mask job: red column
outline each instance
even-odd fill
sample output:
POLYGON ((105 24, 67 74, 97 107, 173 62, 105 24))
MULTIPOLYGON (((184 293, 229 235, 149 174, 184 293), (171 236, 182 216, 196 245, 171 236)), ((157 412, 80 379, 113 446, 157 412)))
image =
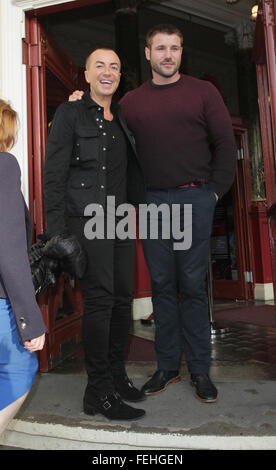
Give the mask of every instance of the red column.
POLYGON ((266 206, 264 202, 256 202, 252 204, 251 211, 251 215, 253 238, 253 250, 255 261, 255 277, 254 279, 256 283, 264 284, 272 282, 272 270, 271 265, 270 246, 268 226, 268 220, 266 206))
MULTIPOLYGON (((275 172, 276 160, 275 156, 276 146, 276 46, 275 23, 275 0, 263 0, 262 11, 263 9, 263 15, 264 31, 266 55, 269 96, 271 120, 271 126, 273 149, 273 154, 271 154, 271 159, 273 155, 274 165, 274 176, 268 182, 266 178, 267 194, 267 203, 269 208, 274 203, 276 203, 276 196, 275 198, 276 190, 275 172)), ((273 281, 274 291, 274 297, 276 300, 276 248, 275 244, 276 236, 276 219, 269 217, 269 231, 273 281)))

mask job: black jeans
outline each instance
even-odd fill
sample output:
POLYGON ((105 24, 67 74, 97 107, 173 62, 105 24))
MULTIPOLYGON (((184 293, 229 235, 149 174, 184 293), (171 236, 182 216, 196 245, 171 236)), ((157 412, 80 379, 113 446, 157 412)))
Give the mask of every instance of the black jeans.
POLYGON ((105 239, 88 240, 84 234, 84 226, 87 218, 71 217, 69 221, 69 230, 77 236, 88 256, 88 267, 84 277, 80 282, 83 296, 83 306, 82 337, 85 356, 85 363, 88 376, 88 387, 91 395, 100 396, 114 390, 113 377, 125 373, 124 364, 131 320, 131 311, 133 296, 133 280, 135 247, 134 240, 105 239))
MULTIPOLYGON (((213 215, 216 202, 215 193, 205 185, 201 187, 193 187, 170 190, 160 190, 148 191, 148 197, 147 202, 158 205, 167 203, 171 209, 172 204, 179 204, 183 208, 184 204, 189 204, 192 211, 192 243, 189 249, 181 250, 174 250, 174 240, 171 232, 169 239, 162 239, 159 232, 159 239, 149 239, 143 240, 144 253, 151 277, 153 309, 155 322, 155 347, 159 369, 170 370, 178 370, 180 366, 183 338, 185 357, 190 373, 208 373, 210 361, 210 326, 206 293, 206 275, 208 264, 213 215)), ((183 230, 184 216, 184 208, 181 212, 181 222, 183 230)))

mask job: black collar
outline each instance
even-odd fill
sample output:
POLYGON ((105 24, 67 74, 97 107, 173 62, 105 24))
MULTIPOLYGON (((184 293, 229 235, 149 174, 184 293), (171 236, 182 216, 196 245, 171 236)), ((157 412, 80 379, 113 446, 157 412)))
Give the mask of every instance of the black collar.
MULTIPOLYGON (((90 89, 86 90, 82 98, 84 100, 85 104, 88 108, 98 108, 98 111, 103 111, 104 108, 93 100, 90 95, 90 89)), ((116 113, 118 111, 119 105, 114 101, 112 101, 111 104, 111 111, 112 113, 116 113)))

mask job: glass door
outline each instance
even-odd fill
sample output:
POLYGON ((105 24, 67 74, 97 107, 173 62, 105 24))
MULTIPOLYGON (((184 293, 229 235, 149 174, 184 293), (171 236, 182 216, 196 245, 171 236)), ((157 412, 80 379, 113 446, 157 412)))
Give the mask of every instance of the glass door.
POLYGON ((235 181, 230 190, 219 200, 215 210, 213 228, 211 240, 211 256, 214 298, 227 299, 248 299, 253 297, 253 261, 251 257, 250 247, 252 242, 251 227, 249 217, 249 212, 251 200, 251 182, 248 151, 247 144, 247 130, 241 126, 234 127, 238 152, 237 159, 237 165, 235 181))

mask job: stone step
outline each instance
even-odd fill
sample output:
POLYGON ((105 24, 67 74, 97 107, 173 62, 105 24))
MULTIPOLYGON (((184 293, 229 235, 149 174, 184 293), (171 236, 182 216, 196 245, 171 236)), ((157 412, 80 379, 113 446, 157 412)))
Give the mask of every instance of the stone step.
POLYGON ((180 452, 186 450, 276 450, 276 436, 238 435, 234 436, 209 434, 193 435, 182 430, 174 431, 164 431, 151 430, 119 429, 109 430, 93 426, 89 426, 79 423, 66 424, 45 422, 27 421, 19 419, 14 419, 0 440, 1 445, 17 448, 36 450, 130 450, 138 452, 136 458, 144 454, 137 451, 167 450, 176 451, 176 455, 180 452))

